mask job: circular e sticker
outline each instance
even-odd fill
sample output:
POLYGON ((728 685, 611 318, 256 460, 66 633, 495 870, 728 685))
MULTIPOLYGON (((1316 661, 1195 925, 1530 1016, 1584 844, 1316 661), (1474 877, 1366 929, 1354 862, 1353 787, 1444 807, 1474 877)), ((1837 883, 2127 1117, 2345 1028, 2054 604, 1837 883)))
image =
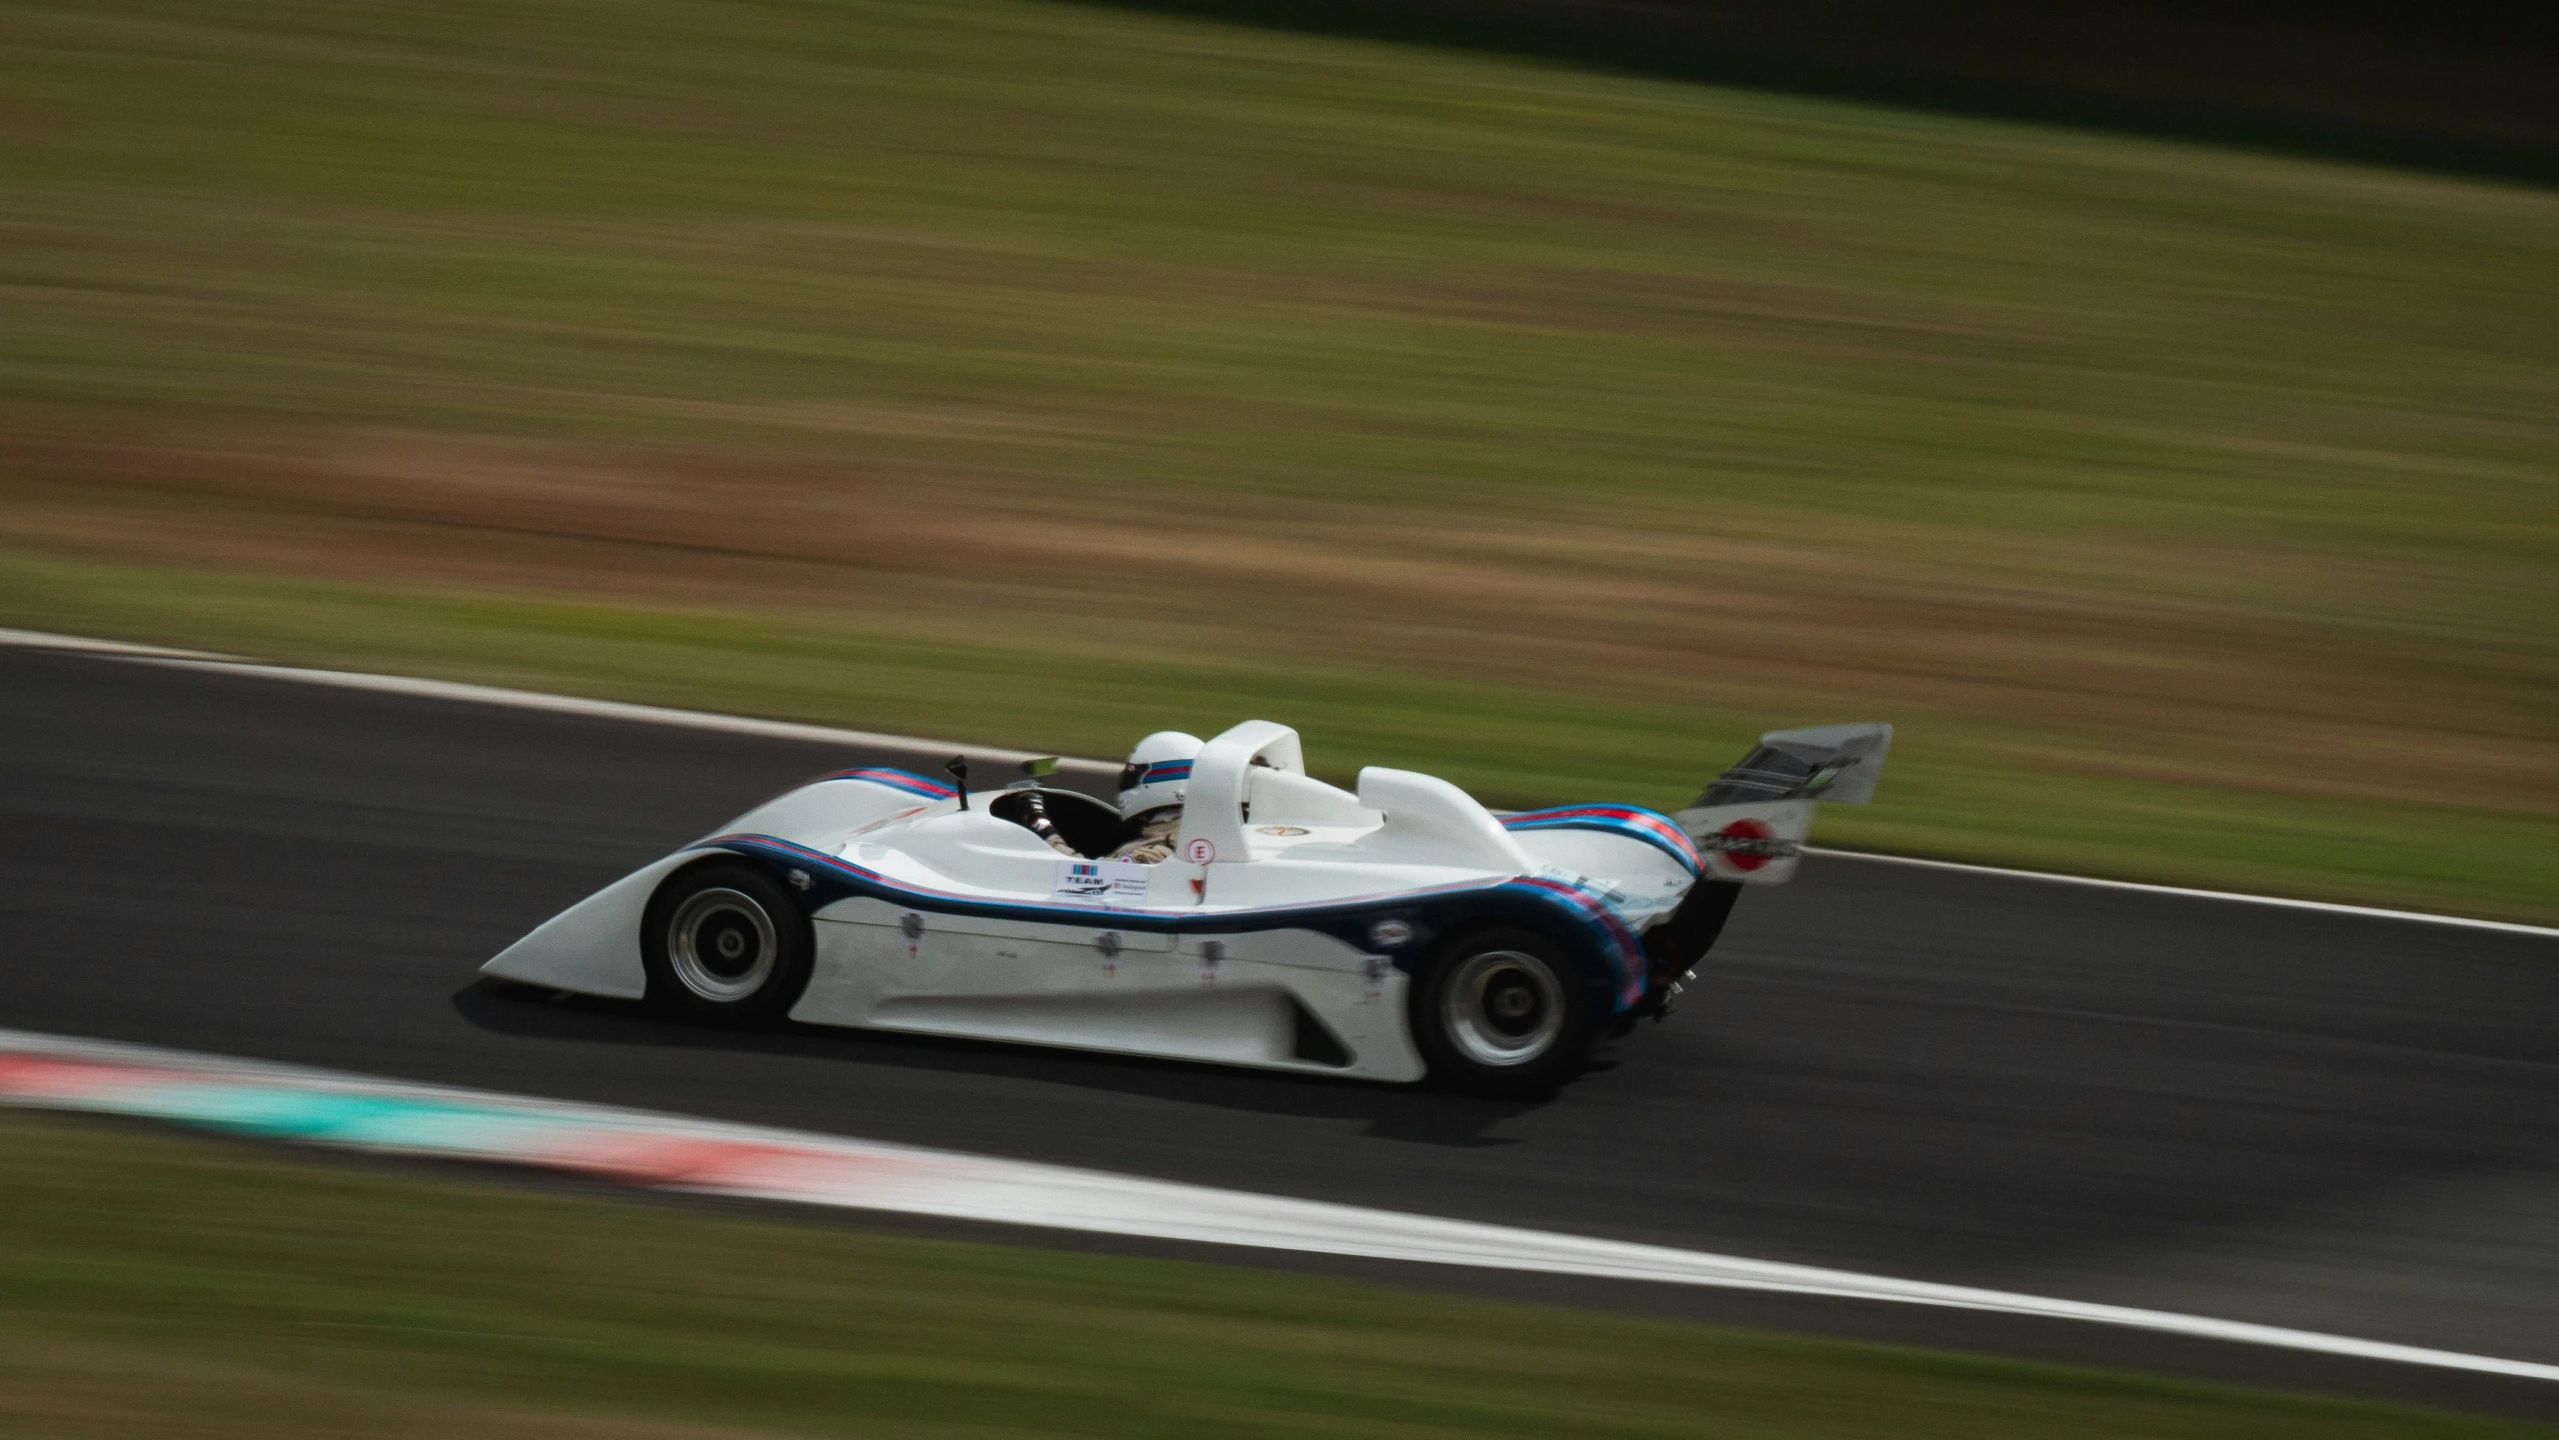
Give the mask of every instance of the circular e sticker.
POLYGON ((1205 837, 1195 837, 1187 843, 1184 850, 1185 858, 1192 864, 1205 866, 1214 862, 1216 857, 1216 848, 1211 840, 1205 837))

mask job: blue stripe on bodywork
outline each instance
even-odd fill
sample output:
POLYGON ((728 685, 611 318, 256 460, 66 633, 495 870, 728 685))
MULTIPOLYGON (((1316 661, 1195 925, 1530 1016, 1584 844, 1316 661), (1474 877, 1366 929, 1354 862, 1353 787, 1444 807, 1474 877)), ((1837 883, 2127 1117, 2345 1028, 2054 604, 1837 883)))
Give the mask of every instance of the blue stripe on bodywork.
POLYGON ((1507 920, 1527 924, 1567 944, 1591 964, 1594 989, 1608 1013, 1622 1012, 1642 996, 1646 975, 1640 939, 1605 905, 1565 884, 1531 877, 1513 877, 1310 905, 1271 907, 1193 915, 983 898, 912 885, 798 843, 767 835, 741 834, 713 837, 695 848, 740 854, 782 870, 805 869, 813 882, 800 896, 812 912, 843 898, 873 898, 921 911, 1106 929, 1201 935, 1236 934, 1281 929, 1313 929, 1370 954, 1385 950, 1408 974, 1432 937, 1477 920, 1507 920), (1391 917, 1415 926, 1415 938, 1401 947, 1381 947, 1367 936, 1372 924, 1391 917))
POLYGON ((821 780, 858 780, 900 790, 926 799, 948 799, 956 794, 956 787, 912 772, 886 767, 871 767, 841 771, 822 777, 821 780))
POLYGON ((1641 807, 1610 805, 1582 805, 1516 813, 1502 817, 1504 828, 1516 830, 1575 829, 1622 835, 1644 842, 1675 858, 1692 876, 1701 870, 1701 861, 1690 838, 1668 817, 1641 807))

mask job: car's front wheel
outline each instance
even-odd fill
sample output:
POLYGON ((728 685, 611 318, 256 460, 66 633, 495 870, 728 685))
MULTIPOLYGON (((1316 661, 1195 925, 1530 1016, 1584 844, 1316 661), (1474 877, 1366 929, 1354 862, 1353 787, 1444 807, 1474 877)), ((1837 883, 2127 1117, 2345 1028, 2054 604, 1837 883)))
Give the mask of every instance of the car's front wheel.
POLYGON ((779 1019, 796 1002, 810 975, 814 946, 809 919, 783 888, 760 870, 741 862, 715 862, 683 871, 663 886, 652 900, 643 919, 643 955, 651 1000, 676 1013, 724 1024, 750 1024, 779 1019))
POLYGON ((1592 996, 1577 966, 1560 945, 1534 930, 1503 928, 1468 932, 1441 946, 1425 963, 1410 996, 1412 1029, 1434 1079, 1454 1089, 1503 1098, 1531 1098, 1548 1093, 1583 1068, 1595 1039, 1598 1019, 1592 996))

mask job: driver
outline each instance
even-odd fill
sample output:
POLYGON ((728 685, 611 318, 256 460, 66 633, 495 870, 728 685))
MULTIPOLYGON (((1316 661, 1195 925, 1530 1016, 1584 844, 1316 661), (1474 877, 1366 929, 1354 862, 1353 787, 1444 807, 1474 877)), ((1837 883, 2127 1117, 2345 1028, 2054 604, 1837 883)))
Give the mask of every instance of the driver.
POLYGON ((1120 775, 1118 805, 1122 817, 1132 828, 1136 836, 1119 847, 1107 858, 1149 864, 1159 863, 1172 855, 1181 823, 1185 795, 1193 761, 1205 746, 1202 740, 1185 732, 1168 731, 1152 733, 1137 743, 1120 775))

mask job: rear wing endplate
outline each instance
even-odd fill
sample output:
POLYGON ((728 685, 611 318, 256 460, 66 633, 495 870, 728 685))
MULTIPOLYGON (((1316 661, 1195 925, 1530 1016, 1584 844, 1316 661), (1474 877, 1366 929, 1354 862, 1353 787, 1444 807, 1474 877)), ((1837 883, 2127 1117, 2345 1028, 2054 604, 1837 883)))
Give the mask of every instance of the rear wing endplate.
POLYGON ((1816 802, 1865 803, 1872 798, 1892 737, 1890 724, 1866 723, 1767 732, 1749 755, 1709 783, 1693 805, 1673 816, 1700 852, 1704 878, 1750 884, 1779 884, 1792 878, 1809 831, 1816 802))

